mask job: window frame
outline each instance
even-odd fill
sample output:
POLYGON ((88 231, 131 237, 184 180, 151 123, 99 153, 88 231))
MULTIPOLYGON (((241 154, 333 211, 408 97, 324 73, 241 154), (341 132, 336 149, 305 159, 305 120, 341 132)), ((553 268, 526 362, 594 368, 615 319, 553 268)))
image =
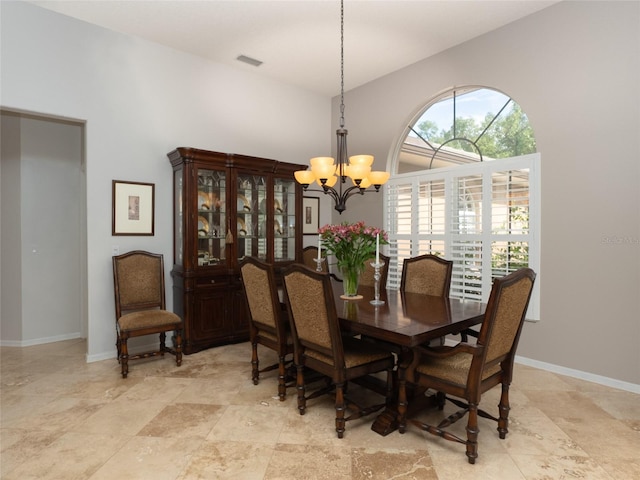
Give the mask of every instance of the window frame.
MULTIPOLYGON (((487 302, 492 285, 491 250, 492 243, 497 239, 511 241, 526 241, 528 245, 528 266, 538 273, 527 314, 527 320, 540 320, 540 239, 541 209, 540 195, 541 191, 540 152, 516 157, 406 173, 393 175, 384 189, 383 198, 384 203, 383 220, 385 228, 389 235, 389 244, 386 249, 390 259, 388 279, 388 288, 399 288, 402 272, 402 259, 435 251, 420 245, 430 244, 443 245, 443 257, 454 261, 454 274, 465 274, 464 265, 456 258, 452 258, 454 241, 459 237, 478 242, 481 247, 482 269, 481 296, 478 300, 487 302), (480 233, 465 234, 452 232, 452 212, 451 207, 458 198, 458 191, 453 189, 455 179, 476 175, 482 177, 482 204, 491 211, 492 179, 494 174, 518 170, 528 170, 529 181, 528 192, 528 232, 518 234, 500 234, 492 232, 492 216, 484 214, 482 219, 483 225, 480 233), (444 181, 444 231, 439 233, 420 233, 418 229, 420 225, 419 208, 413 208, 419 203, 420 183, 444 181), (399 206, 397 192, 399 188, 410 191, 411 200, 399 206), (402 218, 410 220, 410 233, 398 233, 398 224, 402 218), (488 191, 489 199, 485 198, 488 191)), ((451 297, 461 298, 465 295, 455 291, 455 281, 452 280, 451 297)))

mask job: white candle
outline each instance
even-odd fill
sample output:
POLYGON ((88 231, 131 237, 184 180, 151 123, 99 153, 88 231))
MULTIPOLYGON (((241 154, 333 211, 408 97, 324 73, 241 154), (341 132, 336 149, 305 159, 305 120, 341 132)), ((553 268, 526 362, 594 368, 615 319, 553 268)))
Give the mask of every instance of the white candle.
POLYGON ((376 264, 379 264, 379 234, 377 234, 376 237, 376 264))
POLYGON ((318 259, 320 259, 322 258, 321 254, 322 250, 321 241, 321 237, 319 234, 318 243, 318 259))

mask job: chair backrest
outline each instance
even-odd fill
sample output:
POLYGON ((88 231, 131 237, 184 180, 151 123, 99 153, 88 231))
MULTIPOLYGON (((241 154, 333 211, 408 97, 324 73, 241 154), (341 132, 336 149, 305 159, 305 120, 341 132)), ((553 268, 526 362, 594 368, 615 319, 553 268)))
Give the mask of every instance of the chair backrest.
POLYGON ((291 264, 284 272, 283 281, 294 343, 295 356, 299 359, 301 354, 331 359, 334 366, 344 367, 344 353, 331 282, 329 274, 318 272, 299 264, 291 264))
MULTIPOLYGON (((303 264, 309 268, 313 270, 317 270, 317 265, 316 258, 318 258, 318 248, 315 246, 308 246, 303 249, 303 264)), ((324 257, 321 265, 322 272, 328 272, 328 263, 326 257, 324 257)))
POLYGON ((522 268, 506 276, 494 280, 485 315, 478 337, 477 344, 485 346, 484 363, 485 369, 506 360, 512 365, 536 276, 535 272, 529 268, 522 268))
MULTIPOLYGON (((376 270, 371 265, 372 262, 375 262, 375 256, 365 261, 365 267, 362 273, 359 278, 359 285, 366 286, 374 286, 375 282, 374 275, 376 270)), ((384 262, 384 266, 380 268, 380 288, 382 289, 386 288, 389 262, 390 258, 386 255, 380 254, 380 260, 384 262)))
POLYGON ((404 259, 400 290, 406 292, 448 297, 449 295, 452 274, 453 262, 431 254, 423 255, 404 259))
POLYGON ((266 325, 277 332, 280 325, 280 303, 278 299, 277 291, 273 266, 257 259, 253 257, 245 257, 240 264, 240 268, 244 291, 251 321, 256 323, 262 326, 266 325))
POLYGON ((112 257, 113 266, 116 319, 120 318, 124 312, 149 309, 165 309, 165 293, 163 255, 137 250, 117 256, 112 257))

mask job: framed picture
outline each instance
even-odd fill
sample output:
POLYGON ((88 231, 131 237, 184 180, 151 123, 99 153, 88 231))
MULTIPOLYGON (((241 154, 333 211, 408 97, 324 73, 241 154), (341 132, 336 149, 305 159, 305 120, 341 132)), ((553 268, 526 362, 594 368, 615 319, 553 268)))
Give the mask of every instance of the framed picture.
POLYGON ((315 197, 303 197, 302 224, 303 235, 317 235, 319 227, 319 198, 315 197))
POLYGON ((150 236, 154 236, 154 214, 155 184, 112 180, 112 235, 150 236))

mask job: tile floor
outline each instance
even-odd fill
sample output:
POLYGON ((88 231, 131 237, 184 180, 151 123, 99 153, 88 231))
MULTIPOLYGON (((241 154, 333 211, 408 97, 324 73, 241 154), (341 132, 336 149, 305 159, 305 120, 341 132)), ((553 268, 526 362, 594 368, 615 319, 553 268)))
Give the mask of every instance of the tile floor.
MULTIPOLYGON (((4 479, 147 479, 158 480, 229 479, 299 480, 308 479, 450 479, 515 480, 582 479, 615 480, 640 479, 640 395, 518 365, 511 391, 512 405, 510 431, 505 440, 499 440, 493 422, 480 418, 479 458, 474 466, 467 463, 463 446, 411 429, 404 435, 394 432, 384 438, 370 430, 371 417, 347 423, 344 440, 335 437, 332 402, 326 397, 310 402, 306 415, 298 415, 292 389, 284 402, 277 401, 275 373, 267 373, 257 387, 251 383, 248 343, 220 347, 185 357, 182 367, 176 367, 172 357, 131 362, 129 379, 121 379, 116 359, 85 364, 86 343, 80 339, 25 348, 1 348, 0 427, 1 463, 0 476, 4 479)), ((496 388, 483 397, 482 407, 493 412, 500 390, 496 388)), ((275 359, 269 350, 260 349, 264 363, 275 359)), ((443 413, 435 411, 424 415, 434 420, 443 413)), ((463 433, 465 420, 455 425, 463 433)))

